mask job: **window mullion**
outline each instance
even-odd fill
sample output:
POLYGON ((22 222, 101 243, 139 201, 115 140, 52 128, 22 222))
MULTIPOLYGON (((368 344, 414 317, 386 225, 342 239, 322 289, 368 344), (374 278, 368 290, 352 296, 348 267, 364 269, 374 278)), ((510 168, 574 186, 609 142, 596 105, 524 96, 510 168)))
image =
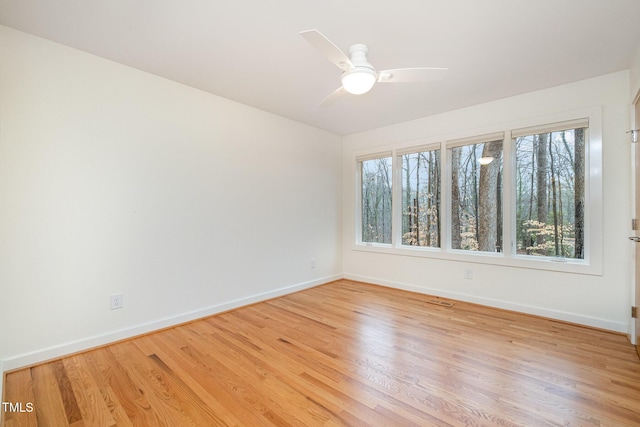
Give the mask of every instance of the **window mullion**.
POLYGON ((363 209, 362 186, 363 181, 362 178, 362 163, 356 159, 356 182, 354 190, 355 196, 355 243, 361 243, 363 238, 362 233, 362 215, 363 209))
POLYGON ((504 131, 503 150, 503 172, 502 183, 503 187, 502 192, 503 201, 502 205, 503 225, 503 247, 502 251, 504 256, 508 258, 512 257, 515 253, 516 244, 515 240, 516 232, 515 228, 516 208, 515 162, 514 140, 512 139, 510 130, 504 131))
POLYGON ((447 252, 451 250, 451 181, 452 177, 451 170, 451 156, 448 148, 445 142, 442 142, 440 151, 442 168, 441 189, 441 228, 440 234, 441 236, 441 248, 447 252))
POLYGON ((400 155, 396 151, 392 157, 392 178, 393 176, 392 184, 392 247, 400 247, 402 242, 401 234, 402 232, 402 159, 400 155))

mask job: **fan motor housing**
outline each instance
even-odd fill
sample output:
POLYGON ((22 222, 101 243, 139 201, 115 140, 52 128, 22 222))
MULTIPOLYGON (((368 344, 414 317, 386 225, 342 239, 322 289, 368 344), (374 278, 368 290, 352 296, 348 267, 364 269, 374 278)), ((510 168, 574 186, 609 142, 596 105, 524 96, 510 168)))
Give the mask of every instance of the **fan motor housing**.
POLYGON ((349 52, 351 56, 351 62, 355 68, 361 67, 365 67, 375 71, 374 67, 367 61, 367 57, 368 49, 367 45, 363 44, 354 44, 349 48, 349 52))

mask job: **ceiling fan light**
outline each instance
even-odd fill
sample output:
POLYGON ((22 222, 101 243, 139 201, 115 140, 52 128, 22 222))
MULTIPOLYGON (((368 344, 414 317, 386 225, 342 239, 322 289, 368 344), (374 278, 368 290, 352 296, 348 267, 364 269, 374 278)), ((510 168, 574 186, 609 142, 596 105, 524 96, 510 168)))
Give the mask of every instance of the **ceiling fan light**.
POLYGON ((343 73, 342 78, 342 83, 345 90, 352 94, 359 95, 368 92, 374 85, 376 81, 376 72, 367 68, 356 69, 343 73))
POLYGON ((482 157, 478 159, 478 162, 482 165, 487 165, 491 163, 494 159, 493 157, 482 157))

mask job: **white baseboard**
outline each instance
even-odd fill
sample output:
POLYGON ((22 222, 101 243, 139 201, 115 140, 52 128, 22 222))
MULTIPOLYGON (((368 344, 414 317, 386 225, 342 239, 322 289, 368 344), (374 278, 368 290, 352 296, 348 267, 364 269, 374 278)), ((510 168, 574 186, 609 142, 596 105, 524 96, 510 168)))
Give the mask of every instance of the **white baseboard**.
POLYGON ((151 332, 220 313, 226 311, 307 289, 342 278, 341 274, 330 276, 277 289, 222 303, 178 315, 152 321, 103 334, 85 338, 38 350, 5 358, 0 361, 0 373, 58 358, 68 355, 151 332))
POLYGON ((345 273, 343 277, 347 279, 369 283, 425 294, 447 298, 497 308, 529 314, 548 318, 587 326, 627 334, 628 332, 628 325, 624 322, 619 322, 608 319, 584 315, 517 303, 491 298, 483 297, 410 284, 391 281, 367 276, 345 273))

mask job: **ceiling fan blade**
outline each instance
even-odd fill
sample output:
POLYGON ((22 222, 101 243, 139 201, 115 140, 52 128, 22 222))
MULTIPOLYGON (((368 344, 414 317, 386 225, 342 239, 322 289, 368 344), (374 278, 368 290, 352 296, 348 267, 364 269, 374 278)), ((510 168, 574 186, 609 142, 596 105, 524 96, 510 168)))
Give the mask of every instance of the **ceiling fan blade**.
POLYGON ((433 68, 417 67, 415 68, 406 68, 383 70, 378 73, 378 82, 414 82, 435 81, 444 79, 448 68, 433 68))
POLYGON ((318 31, 314 29, 300 32, 301 35, 311 44, 317 49, 331 62, 344 71, 352 70, 353 66, 348 56, 346 55, 327 38, 318 31))
POLYGON ((334 103, 337 100, 344 95, 348 93, 341 85, 341 87, 337 89, 330 94, 320 103, 320 107, 324 108, 328 107, 334 103))

